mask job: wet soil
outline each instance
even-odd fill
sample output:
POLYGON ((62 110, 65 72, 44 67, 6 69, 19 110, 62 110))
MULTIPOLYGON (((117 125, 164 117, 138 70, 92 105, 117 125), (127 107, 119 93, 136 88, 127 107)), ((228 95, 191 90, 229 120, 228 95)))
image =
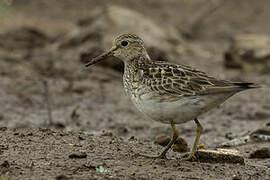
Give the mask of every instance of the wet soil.
MULTIPOLYGON (((240 0, 236 2, 231 0, 225 2, 219 1, 180 1, 176 0, 162 1, 147 0, 129 1, 124 0, 106 1, 80 0, 80 2, 69 0, 54 1, 50 0, 12 0, 10 4, 0 1, 0 179, 198 179, 270 179, 270 158, 250 158, 252 153, 270 146, 269 142, 253 143, 235 147, 244 158, 244 164, 203 162, 199 160, 191 162, 180 160, 185 153, 170 151, 168 155, 169 160, 152 160, 138 155, 139 153, 156 154, 162 151, 163 146, 153 143, 158 135, 171 135, 171 127, 144 118, 134 107, 124 92, 122 82, 122 64, 113 60, 85 69, 83 65, 85 60, 102 52, 109 47, 113 35, 118 35, 114 31, 114 26, 103 26, 101 22, 107 22, 106 18, 96 21, 109 7, 114 6, 131 9, 157 24, 157 26, 171 38, 163 44, 161 39, 154 41, 150 37, 147 41, 151 57, 168 59, 170 61, 194 66, 216 77, 239 81, 248 81, 261 84, 263 88, 242 92, 232 97, 222 105, 199 117, 204 129, 200 142, 206 148, 212 149, 217 145, 228 140, 228 134, 237 137, 265 126, 270 120, 270 79, 267 73, 244 72, 238 69, 225 69, 223 55, 229 46, 231 38, 242 33, 257 33, 270 34, 269 20, 270 16, 269 1, 240 0), (173 28, 174 34, 166 31, 173 28)), ((195 123, 191 121, 177 126, 181 137, 186 140, 190 149, 196 133, 195 123)))

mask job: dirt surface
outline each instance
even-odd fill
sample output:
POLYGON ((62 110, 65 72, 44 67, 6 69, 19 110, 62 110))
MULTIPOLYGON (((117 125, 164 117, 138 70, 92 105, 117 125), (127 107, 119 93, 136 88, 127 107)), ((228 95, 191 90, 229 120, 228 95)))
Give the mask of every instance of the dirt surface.
MULTIPOLYGON (((245 164, 202 162, 198 159, 192 162, 180 161, 184 153, 169 151, 169 160, 153 160, 139 156, 138 153, 157 154, 163 147, 154 143, 156 136, 172 134, 169 126, 145 119, 134 107, 124 92, 122 82, 123 67, 121 63, 112 59, 88 69, 83 67, 84 61, 110 48, 112 38, 123 32, 137 33, 145 39, 146 46, 152 58, 194 66, 214 76, 225 79, 254 82, 262 85, 263 88, 242 92, 228 100, 221 106, 199 117, 204 128, 200 142, 202 147, 211 149, 233 137, 238 137, 270 124, 270 77, 269 73, 249 72, 236 69, 225 69, 223 56, 230 44, 232 38, 243 33, 253 33, 269 35, 270 1, 266 0, 259 1, 245 0, 234 1, 170 0, 166 1, 146 0, 131 1, 123 0, 110 1, 102 0, 82 0, 78 1, 68 0, 18 0, 8 1, 0 1, 0 147, 0 179, 203 179, 270 179, 270 160, 268 155, 263 158, 249 158, 252 153, 270 146, 269 142, 259 143, 250 143, 235 147, 244 158, 245 164)), ((191 122, 177 126, 181 136, 191 148, 196 132, 195 123, 191 122)))

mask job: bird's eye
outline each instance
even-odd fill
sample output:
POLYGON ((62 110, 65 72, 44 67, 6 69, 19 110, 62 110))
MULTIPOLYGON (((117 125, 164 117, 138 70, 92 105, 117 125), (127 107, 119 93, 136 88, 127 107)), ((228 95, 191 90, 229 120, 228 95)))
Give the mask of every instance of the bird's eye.
POLYGON ((123 46, 127 46, 128 45, 128 41, 122 41, 121 44, 123 46))

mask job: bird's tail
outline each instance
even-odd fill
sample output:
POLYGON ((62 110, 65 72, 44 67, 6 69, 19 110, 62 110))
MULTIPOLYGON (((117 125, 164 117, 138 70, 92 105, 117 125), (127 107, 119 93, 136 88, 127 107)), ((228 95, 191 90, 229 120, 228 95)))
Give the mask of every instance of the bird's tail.
POLYGON ((232 83, 235 85, 239 87, 239 88, 248 89, 257 88, 261 88, 261 86, 257 84, 244 82, 234 82, 236 83, 232 83))

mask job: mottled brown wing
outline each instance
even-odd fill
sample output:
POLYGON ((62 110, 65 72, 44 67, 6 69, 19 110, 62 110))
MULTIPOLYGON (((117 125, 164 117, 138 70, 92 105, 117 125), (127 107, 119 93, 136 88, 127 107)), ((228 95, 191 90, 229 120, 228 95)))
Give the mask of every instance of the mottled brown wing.
POLYGON ((233 91, 237 92, 237 88, 240 89, 232 82, 223 80, 219 80, 207 75, 203 72, 187 66, 173 64, 169 64, 164 62, 154 62, 151 66, 143 70, 143 77, 144 81, 152 90, 157 92, 161 95, 167 96, 170 95, 175 97, 200 95, 207 94, 220 93, 224 92, 233 91))

